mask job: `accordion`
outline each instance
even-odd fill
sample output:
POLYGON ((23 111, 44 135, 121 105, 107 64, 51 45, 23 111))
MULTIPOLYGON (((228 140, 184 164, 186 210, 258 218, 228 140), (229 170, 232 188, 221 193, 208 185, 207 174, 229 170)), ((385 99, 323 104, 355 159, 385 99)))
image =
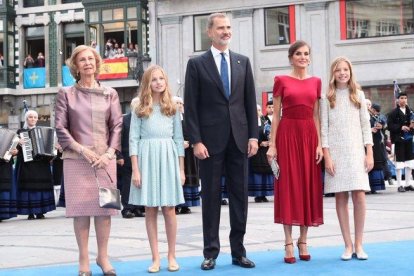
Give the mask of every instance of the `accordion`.
POLYGON ((10 130, 6 129, 0 129, 0 141, 2 141, 0 144, 0 159, 9 162, 12 156, 10 153, 11 150, 16 149, 17 145, 18 145, 19 139, 16 133, 10 130))
POLYGON ((50 127, 36 127, 28 131, 20 133, 20 137, 25 141, 22 147, 24 163, 25 162, 42 159, 53 159, 57 154, 55 147, 56 141, 56 133, 54 128, 50 127))

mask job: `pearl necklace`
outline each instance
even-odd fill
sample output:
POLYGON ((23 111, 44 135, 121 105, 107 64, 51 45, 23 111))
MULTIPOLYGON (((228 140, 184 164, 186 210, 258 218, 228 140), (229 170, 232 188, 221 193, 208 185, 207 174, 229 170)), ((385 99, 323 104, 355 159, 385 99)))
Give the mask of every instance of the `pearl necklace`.
POLYGON ((80 82, 82 81, 78 81, 79 86, 83 88, 91 89, 95 89, 97 87, 97 83, 94 79, 92 86, 90 87, 85 86, 85 84, 83 83, 80 82))

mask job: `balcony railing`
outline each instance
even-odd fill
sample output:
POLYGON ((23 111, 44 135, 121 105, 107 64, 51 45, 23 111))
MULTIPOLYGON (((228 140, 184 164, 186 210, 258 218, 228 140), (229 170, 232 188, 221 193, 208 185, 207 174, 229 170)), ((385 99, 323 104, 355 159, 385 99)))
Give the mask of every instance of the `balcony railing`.
MULTIPOLYGON (((104 59, 101 68, 99 78, 101 80, 114 80, 127 79, 140 81, 144 71, 148 66, 151 60, 148 56, 144 56, 138 57, 135 56, 131 57, 126 57, 111 59, 104 59)), ((23 85, 24 89, 42 88, 46 88, 46 71, 44 67, 37 67, 35 68, 25 68, 23 71, 23 85)), ((75 81, 71 74, 69 68, 66 66, 62 66, 62 82, 63 86, 69 86, 74 85, 75 81)), ((7 73, 0 71, 2 73, 0 76, 0 87, 2 87, 3 79, 7 80, 7 73)), ((11 79, 14 80, 14 70, 11 79)))

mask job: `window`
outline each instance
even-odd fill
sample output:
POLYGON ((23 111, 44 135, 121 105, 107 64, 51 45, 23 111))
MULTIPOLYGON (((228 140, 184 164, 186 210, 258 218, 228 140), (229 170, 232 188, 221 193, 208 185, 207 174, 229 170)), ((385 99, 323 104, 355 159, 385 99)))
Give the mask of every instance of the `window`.
POLYGON ((194 51, 205 51, 210 47, 211 43, 210 39, 207 34, 207 24, 208 16, 210 15, 200 15, 198 16, 194 16, 194 51))
POLYGON ((62 0, 62 4, 69 3, 81 2, 81 0, 62 0))
POLYGON ((370 37, 377 37, 395 35, 413 34, 413 19, 414 1, 410 0, 391 1, 387 0, 349 0, 340 4, 345 6, 341 8, 341 17, 345 17, 345 20, 341 20, 342 24, 346 24, 346 27, 341 27, 342 32, 346 31, 346 36, 342 33, 341 37, 344 39, 350 39, 370 37))
POLYGON ((99 20, 99 15, 98 11, 90 11, 89 14, 89 21, 92 22, 98 22, 99 20))
POLYGON ((64 39, 63 52, 64 61, 65 60, 71 56, 73 50, 78 46, 84 44, 84 36, 85 26, 83 22, 77 22, 79 23, 74 22, 76 23, 67 23, 63 25, 63 35, 64 39))
POLYGON ((290 44, 295 39, 291 35, 291 30, 295 31, 291 27, 292 22, 290 12, 291 14, 291 7, 278 7, 272 8, 265 9, 265 46, 271 45, 275 45, 290 44))
POLYGON ((135 7, 128 7, 127 10, 127 18, 130 19, 136 19, 137 17, 137 8, 135 7))
POLYGON ((44 54, 45 53, 45 49, 44 28, 46 28, 42 25, 38 25, 40 26, 28 27, 26 29, 25 36, 26 40, 26 44, 25 50, 26 48, 25 58, 29 55, 33 58, 35 64, 31 64, 24 67, 27 67, 32 66, 30 67, 38 66, 42 67, 44 63, 38 62, 37 58, 39 54, 40 53, 44 54))
POLYGON ((44 4, 44 0, 24 0, 23 3, 23 7, 32 7, 43 6, 44 4))

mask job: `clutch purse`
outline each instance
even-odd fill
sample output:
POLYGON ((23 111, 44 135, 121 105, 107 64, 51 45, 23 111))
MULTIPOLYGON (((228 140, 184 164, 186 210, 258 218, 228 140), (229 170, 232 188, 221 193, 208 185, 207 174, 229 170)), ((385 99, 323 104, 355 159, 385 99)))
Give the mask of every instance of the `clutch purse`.
POLYGON ((278 179, 279 178, 280 170, 279 166, 276 160, 274 159, 273 158, 270 164, 272 171, 276 179, 278 179))
MULTIPOLYGON (((99 196, 99 206, 102 208, 110 208, 114 209, 121 210, 121 203, 120 190, 116 188, 110 188, 102 187, 99 182, 96 171, 96 168, 94 168, 95 174, 96 183, 98 188, 99 196)), ((107 171, 104 169, 107 174, 109 178, 111 183, 113 183, 112 179, 107 171)))

